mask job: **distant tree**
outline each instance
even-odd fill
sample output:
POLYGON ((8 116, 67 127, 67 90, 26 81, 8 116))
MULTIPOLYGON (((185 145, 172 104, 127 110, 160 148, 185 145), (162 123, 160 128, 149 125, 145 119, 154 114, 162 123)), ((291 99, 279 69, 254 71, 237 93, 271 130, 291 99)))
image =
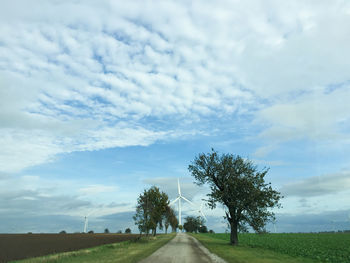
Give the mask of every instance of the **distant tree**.
POLYGON ((106 234, 110 233, 109 229, 107 227, 104 231, 105 235, 106 234))
POLYGON ((167 234, 168 227, 171 226, 174 232, 174 228, 176 232, 176 230, 178 222, 176 217, 175 212, 171 207, 167 205, 164 215, 164 220, 165 234, 167 234))
POLYGON ((196 180, 198 185, 209 184, 211 191, 208 195, 208 204, 210 208, 214 209, 217 203, 224 205, 228 210, 225 217, 228 221, 231 230, 230 241, 231 245, 238 245, 238 228, 243 229, 250 226, 257 232, 263 231, 267 222, 274 219, 274 213, 268 210, 274 207, 280 207, 279 202, 281 195, 278 191, 272 189, 270 183, 266 184, 264 178, 268 171, 266 168, 261 171, 257 171, 257 166, 250 161, 231 154, 224 154, 220 155, 212 149, 211 153, 198 155, 188 168, 196 180))
POLYGON ((67 231, 63 230, 58 233, 60 234, 66 234, 66 232, 67 231))
POLYGON ((88 234, 94 234, 94 232, 95 231, 92 230, 88 231, 88 234))
POLYGON ((200 226, 198 230, 200 234, 201 233, 208 233, 208 231, 207 226, 203 225, 201 226, 200 226))
POLYGON ((136 213, 133 218, 140 231, 140 233, 145 232, 147 236, 152 229, 152 233, 155 237, 157 226, 161 229, 163 228, 163 220, 166 209, 169 203, 168 197, 166 193, 160 191, 157 187, 153 186, 148 190, 144 190, 143 194, 139 194, 138 203, 136 209, 136 213))
POLYGON ((216 233, 212 230, 208 230, 210 231, 207 233, 214 234, 216 233))
POLYGON ((183 225, 178 225, 179 230, 182 231, 183 229, 183 225))
POLYGON ((130 228, 126 228, 125 231, 126 234, 130 234, 131 233, 131 229, 130 228))
POLYGON ((185 224, 184 222, 183 228, 184 228, 186 232, 189 232, 194 233, 192 232, 198 233, 198 232, 200 228, 204 223, 203 219, 200 218, 202 217, 187 216, 185 219, 185 224))
POLYGON ((115 233, 119 234, 122 234, 122 230, 119 230, 115 233))

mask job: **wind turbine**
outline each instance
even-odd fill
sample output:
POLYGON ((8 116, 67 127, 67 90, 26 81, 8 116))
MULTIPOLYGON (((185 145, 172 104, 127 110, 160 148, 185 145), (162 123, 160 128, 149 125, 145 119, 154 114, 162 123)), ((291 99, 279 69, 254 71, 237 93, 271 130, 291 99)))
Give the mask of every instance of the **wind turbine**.
POLYGON ((194 204, 186 198, 183 195, 182 197, 181 190, 179 180, 178 178, 178 197, 169 204, 171 205, 178 201, 178 217, 179 225, 182 225, 181 218, 182 218, 181 209, 182 209, 181 206, 181 199, 185 200, 185 201, 194 206, 194 204))
POLYGON ((206 221, 207 221, 207 219, 204 213, 203 212, 202 207, 203 209, 203 203, 204 205, 203 201, 200 206, 199 212, 206 221))
POLYGON ((90 216, 94 211, 89 212, 91 213, 86 214, 86 216, 84 218, 84 228, 83 233, 87 233, 88 223, 88 216, 90 216))
POLYGON ((84 218, 84 228, 83 233, 87 233, 88 222, 88 218, 86 215, 84 218))

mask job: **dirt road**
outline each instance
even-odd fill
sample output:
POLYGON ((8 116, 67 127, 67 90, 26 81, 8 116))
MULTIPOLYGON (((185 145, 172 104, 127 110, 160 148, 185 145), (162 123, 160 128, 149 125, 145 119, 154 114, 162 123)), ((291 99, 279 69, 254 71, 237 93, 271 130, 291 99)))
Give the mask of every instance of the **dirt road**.
POLYGON ((202 245, 194 238, 184 233, 178 233, 175 238, 148 257, 140 261, 139 263, 173 263, 177 262, 186 263, 205 263, 210 262, 221 263, 225 263, 225 261, 217 256, 211 253, 202 245))

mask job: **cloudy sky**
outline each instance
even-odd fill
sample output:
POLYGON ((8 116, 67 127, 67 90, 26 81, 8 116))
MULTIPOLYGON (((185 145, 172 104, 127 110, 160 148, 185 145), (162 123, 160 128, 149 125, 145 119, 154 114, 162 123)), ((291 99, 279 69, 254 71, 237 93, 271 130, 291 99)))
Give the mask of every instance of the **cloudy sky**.
MULTIPOLYGON (((156 184, 173 199, 176 195, 176 178, 180 178, 184 195, 199 205, 207 190, 194 185, 187 167, 198 153, 209 152, 212 147, 222 153, 233 153, 249 158, 262 167, 271 167, 267 180, 284 195, 283 208, 278 210, 277 231, 314 231, 340 229, 350 229, 350 33, 350 1, 344 1, 167 1, 96 1, 14 0, 0 2, 0 232, 57 232, 63 229, 72 232, 83 230, 83 216, 89 215, 90 228, 100 232, 107 227, 113 232, 128 227, 136 230, 131 219, 138 194, 145 188, 156 184)), ((223 210, 219 208, 213 211, 205 209, 208 219, 207 226, 217 231, 224 231, 226 226, 222 218, 223 210)), ((185 206, 185 214, 198 214, 196 209, 185 206)))

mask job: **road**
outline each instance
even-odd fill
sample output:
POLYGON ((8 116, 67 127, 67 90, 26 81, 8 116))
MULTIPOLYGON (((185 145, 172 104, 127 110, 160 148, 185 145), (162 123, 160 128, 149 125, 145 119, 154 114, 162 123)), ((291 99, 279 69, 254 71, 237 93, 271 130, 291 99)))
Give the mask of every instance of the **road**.
POLYGON ((202 245, 194 238, 184 233, 178 233, 175 238, 146 258, 140 261, 139 263, 173 263, 177 262, 186 263, 225 263, 226 261, 211 253, 202 245))

